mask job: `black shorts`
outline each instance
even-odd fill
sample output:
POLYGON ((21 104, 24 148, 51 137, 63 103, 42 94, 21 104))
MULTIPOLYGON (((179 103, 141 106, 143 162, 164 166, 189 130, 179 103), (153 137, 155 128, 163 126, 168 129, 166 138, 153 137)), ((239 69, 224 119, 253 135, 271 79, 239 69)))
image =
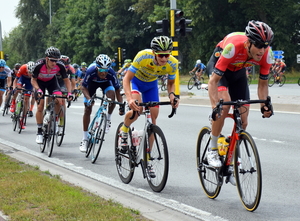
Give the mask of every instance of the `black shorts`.
MULTIPOLYGON (((60 90, 60 88, 57 81, 55 77, 53 78, 49 81, 42 81, 38 79, 37 78, 37 82, 39 86, 39 87, 43 92, 44 95, 46 90, 46 88, 49 94, 50 95, 54 93, 52 92, 59 92, 60 90)), ((40 99, 44 99, 44 96, 43 97, 40 99)))
POLYGON ((112 83, 111 82, 111 81, 102 82, 100 83, 92 81, 91 81, 88 86, 88 91, 91 97, 92 96, 96 93, 96 90, 100 87, 102 90, 104 94, 105 90, 105 89, 111 86, 113 87, 112 83))

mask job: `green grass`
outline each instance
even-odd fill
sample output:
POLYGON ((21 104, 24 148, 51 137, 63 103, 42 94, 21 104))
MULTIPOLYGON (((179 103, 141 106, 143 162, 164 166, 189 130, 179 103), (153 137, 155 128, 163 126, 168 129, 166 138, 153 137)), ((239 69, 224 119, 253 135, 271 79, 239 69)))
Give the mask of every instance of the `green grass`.
POLYGON ((0 210, 12 220, 41 220, 45 221, 62 220, 111 220, 126 220, 130 221, 137 220, 141 221, 148 220, 140 215, 139 211, 132 210, 124 207, 120 204, 109 200, 105 200, 98 196, 88 192, 79 187, 74 186, 66 182, 61 180, 59 176, 53 176, 47 171, 43 172, 36 166, 31 166, 17 161, 4 154, 0 153, 0 210))

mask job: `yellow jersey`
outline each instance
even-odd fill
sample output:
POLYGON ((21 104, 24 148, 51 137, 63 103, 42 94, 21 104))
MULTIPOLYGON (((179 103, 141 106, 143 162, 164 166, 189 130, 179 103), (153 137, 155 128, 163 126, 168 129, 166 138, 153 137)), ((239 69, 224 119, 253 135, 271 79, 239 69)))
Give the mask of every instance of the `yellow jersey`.
POLYGON ((141 51, 135 56, 135 57, 129 69, 131 72, 135 73, 135 77, 142 81, 146 82, 150 82, 155 81, 158 77, 159 76, 168 74, 168 79, 172 80, 175 79, 176 73, 178 69, 178 60, 174 57, 171 54, 170 56, 167 63, 163 66, 159 66, 154 63, 154 59, 155 57, 152 50, 150 49, 146 49, 141 51))

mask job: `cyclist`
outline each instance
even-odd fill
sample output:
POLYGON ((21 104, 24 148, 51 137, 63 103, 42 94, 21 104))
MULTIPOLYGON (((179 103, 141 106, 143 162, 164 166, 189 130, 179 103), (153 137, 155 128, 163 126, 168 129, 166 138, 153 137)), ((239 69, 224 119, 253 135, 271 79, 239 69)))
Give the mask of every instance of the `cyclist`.
POLYGON ((199 58, 196 62, 195 66, 194 66, 193 70, 192 70, 188 73, 192 73, 191 74, 195 72, 196 70, 196 73, 195 73, 197 77, 197 82, 195 83, 200 84, 201 84, 200 82, 202 74, 205 72, 206 67, 203 63, 202 64, 200 59, 199 58))
MULTIPOLYGON (((32 93, 32 88, 31 79, 32 73, 34 69, 35 64, 33 61, 29 61, 28 63, 21 66, 16 76, 15 80, 13 84, 14 91, 17 91, 13 94, 10 111, 13 113, 15 112, 15 101, 17 96, 20 92, 20 90, 15 90, 23 88, 26 90, 24 96, 24 113, 28 113, 27 112, 29 108, 29 100, 32 93)), ((25 129, 25 124, 24 126, 22 121, 21 123, 22 129, 25 129)))
MULTIPOLYGON (((87 148, 88 140, 88 128, 90 121, 90 117, 92 110, 93 103, 91 103, 91 97, 95 94, 97 89, 100 87, 107 97, 112 99, 110 100, 115 100, 115 96, 119 102, 123 101, 122 97, 120 93, 120 85, 117 79, 116 74, 111 67, 111 59, 106 54, 101 54, 96 57, 95 63, 91 64, 87 70, 85 77, 83 80, 81 88, 82 92, 84 95, 84 102, 85 108, 83 118, 83 138, 79 148, 81 152, 86 152, 87 148)), ((111 125, 111 116, 115 107, 115 104, 110 104, 108 109, 107 120, 107 124, 105 133, 109 132, 111 125)), ((123 115, 123 110, 120 110, 120 115, 123 115)))
MULTIPOLYGON (((151 42, 151 49, 146 49, 141 51, 136 55, 123 80, 123 85, 128 104, 131 110, 127 112, 124 118, 124 123, 121 129, 121 152, 125 152, 128 145, 127 139, 130 125, 138 118, 138 114, 136 114, 134 119, 130 119, 134 111, 142 112, 142 107, 137 106, 136 101, 140 102, 159 101, 158 76, 168 74, 168 78, 167 89, 169 94, 169 98, 174 108, 177 108, 179 103, 174 104, 175 94, 174 95, 175 85, 175 76, 178 69, 178 60, 170 54, 173 48, 173 42, 168 36, 159 36, 153 38, 151 42)), ((156 124, 156 119, 159 113, 159 107, 152 107, 150 110, 153 124, 156 124)), ((155 177, 155 174, 151 165, 148 164, 150 176, 155 177)))
POLYGON ((276 60, 273 66, 272 67, 272 68, 275 72, 279 74, 279 79, 275 79, 278 80, 280 82, 281 82, 282 76, 284 73, 286 68, 286 64, 280 59, 276 59, 276 60))
POLYGON ((75 98, 74 100, 80 95, 79 91, 81 86, 81 83, 82 79, 80 78, 82 74, 81 69, 80 71, 79 65, 75 63, 74 65, 73 63, 73 66, 75 70, 75 85, 76 83, 74 93, 75 98))
POLYGON ((12 83, 11 77, 12 71, 6 64, 6 61, 2 59, 0 59, 0 107, 2 104, 3 99, 2 98, 5 91, 5 89, 9 84, 9 87, 12 83))
POLYGON ((81 73, 80 77, 78 78, 83 79, 85 77, 87 69, 87 63, 86 62, 82 62, 81 65, 80 69, 81 73))
MULTIPOLYGON (((253 20, 248 22, 244 33, 240 32, 235 32, 228 35, 220 42, 217 45, 209 61, 210 67, 214 68, 208 71, 212 74, 208 84, 208 91, 212 107, 214 109, 221 98, 225 101, 236 100, 240 99, 245 100, 250 99, 248 83, 247 85, 246 71, 245 67, 249 66, 260 65, 260 72, 258 84, 258 99, 266 99, 268 95, 268 73, 273 60, 271 49, 269 47, 273 39, 273 32, 269 26, 262 22, 253 20)), ((221 167, 221 162, 217 150, 217 141, 223 126, 225 117, 228 112, 230 107, 224 105, 222 114, 216 121, 212 121, 212 126, 211 141, 209 145, 209 150, 207 158, 209 165, 216 167, 221 167)), ((241 111, 242 115, 243 129, 246 129, 248 123, 247 119, 249 111, 249 106, 244 106, 241 111)), ((271 110, 262 104, 261 107, 261 111, 264 117, 269 117, 273 114, 271 110)), ((235 186, 235 180, 232 174, 229 181, 235 186)))
MULTIPOLYGON (((43 118, 44 102, 44 98, 45 90, 47 89, 49 94, 53 94, 62 95, 60 88, 57 82, 56 76, 59 72, 67 88, 68 95, 68 100, 71 100, 73 96, 71 93, 71 87, 70 82, 66 73, 65 67, 63 63, 59 61, 61 55, 60 50, 52 46, 47 48, 45 52, 45 58, 40 59, 36 64, 33 73, 31 81, 32 85, 36 89, 37 98, 40 98, 40 102, 37 105, 36 120, 38 129, 36 141, 39 145, 43 143, 43 136, 42 132, 43 118)), ((61 99, 58 99, 56 105, 61 105, 61 99)))

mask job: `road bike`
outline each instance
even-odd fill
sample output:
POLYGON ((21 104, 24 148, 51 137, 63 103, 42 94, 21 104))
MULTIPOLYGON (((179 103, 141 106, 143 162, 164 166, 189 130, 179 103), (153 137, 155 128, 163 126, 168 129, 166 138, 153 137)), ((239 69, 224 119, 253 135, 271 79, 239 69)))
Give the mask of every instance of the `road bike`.
POLYGON ((270 75, 269 73, 268 83, 269 87, 272 87, 275 83, 279 85, 279 87, 281 87, 285 84, 286 78, 286 76, 285 75, 281 75, 281 81, 280 78, 280 74, 275 71, 276 70, 271 70, 270 75))
MULTIPOLYGON (((169 169, 169 159, 167 143, 163 132, 159 126, 153 124, 151 118, 150 108, 159 105, 170 105, 170 102, 149 102, 145 103, 139 103, 138 106, 144 106, 143 114, 145 115, 145 123, 143 131, 138 138, 137 142, 133 140, 132 130, 130 127, 128 134, 128 146, 124 149, 120 146, 121 140, 121 129, 123 122, 118 125, 115 137, 115 161, 118 174, 122 182, 126 184, 130 183, 134 175, 135 167, 141 166, 143 174, 143 178, 146 178, 151 189, 156 192, 161 192, 164 188, 167 181, 169 169), (151 169, 152 175, 150 172, 151 169), (153 173, 154 170, 155 176, 153 173)), ((176 113, 176 109, 173 108, 169 118, 170 118, 176 113)), ((134 112, 130 119, 133 119, 138 112, 134 112)))
POLYGON ((252 211, 256 210, 260 202, 262 189, 262 174, 259 154, 255 143, 252 137, 249 133, 242 129, 241 113, 239 109, 242 109, 245 104, 263 103, 273 112, 270 96, 265 100, 243 100, 224 102, 220 100, 212 115, 212 119, 214 119, 221 114, 223 105, 233 105, 233 113, 229 113, 226 117, 234 120, 233 128, 231 134, 227 139, 229 143, 227 152, 224 156, 219 155, 222 165, 220 168, 209 166, 207 159, 207 153, 211 135, 211 131, 210 127, 206 126, 201 129, 198 136, 196 154, 197 167, 198 173, 202 187, 205 193, 210 199, 214 199, 219 195, 224 179, 227 184, 232 173, 230 169, 233 167, 234 176, 236 180, 236 184, 240 199, 243 205, 248 211, 252 211))
POLYGON ((16 107, 15 111, 11 116, 13 124, 13 131, 19 130, 18 131, 19 135, 22 132, 23 128, 24 125, 25 127, 27 120, 27 114, 28 110, 25 110, 24 100, 25 94, 31 94, 32 91, 25 89, 21 88, 20 88, 15 89, 22 92, 18 93, 16 100, 16 107))
POLYGON ((120 105, 120 107, 124 106, 124 103, 113 101, 109 98, 106 97, 104 93, 102 97, 98 97, 95 93, 91 98, 91 99, 93 103, 95 99, 100 99, 101 103, 93 119, 90 123, 88 129, 88 136, 89 136, 86 154, 85 156, 88 157, 91 155, 91 163, 95 163, 99 155, 102 145, 105 140, 105 138, 104 140, 107 124, 107 109, 110 104, 116 104, 120 105))
POLYGON ((189 79, 188 84, 187 86, 190 91, 194 86, 197 87, 198 91, 199 90, 201 89, 201 85, 204 83, 204 79, 201 75, 200 80, 200 82, 198 79, 195 73, 190 73, 190 75, 194 75, 189 79))
POLYGON ((2 111, 3 111, 2 115, 4 116, 7 115, 10 108, 11 100, 13 94, 13 90, 11 89, 6 89, 5 98, 4 106, 2 111))
MULTIPOLYGON (((48 157, 51 157, 53 150, 54 144, 54 140, 58 141, 63 139, 64 129, 63 129, 63 133, 59 135, 57 135, 57 129, 56 129, 59 125, 59 119, 62 115, 61 116, 61 111, 64 110, 64 106, 60 104, 60 110, 59 110, 56 115, 55 108, 56 102, 59 102, 56 100, 60 98, 64 99, 68 99, 67 98, 66 96, 62 96, 56 95, 55 94, 49 95, 45 94, 44 96, 49 98, 48 104, 47 104, 44 112, 43 123, 43 144, 40 145, 40 151, 43 153, 46 149, 48 157)), ((64 113, 64 118, 63 122, 64 124, 63 128, 66 128, 65 127, 65 111, 64 113)), ((39 97, 38 102, 39 104, 40 99, 39 97)))

